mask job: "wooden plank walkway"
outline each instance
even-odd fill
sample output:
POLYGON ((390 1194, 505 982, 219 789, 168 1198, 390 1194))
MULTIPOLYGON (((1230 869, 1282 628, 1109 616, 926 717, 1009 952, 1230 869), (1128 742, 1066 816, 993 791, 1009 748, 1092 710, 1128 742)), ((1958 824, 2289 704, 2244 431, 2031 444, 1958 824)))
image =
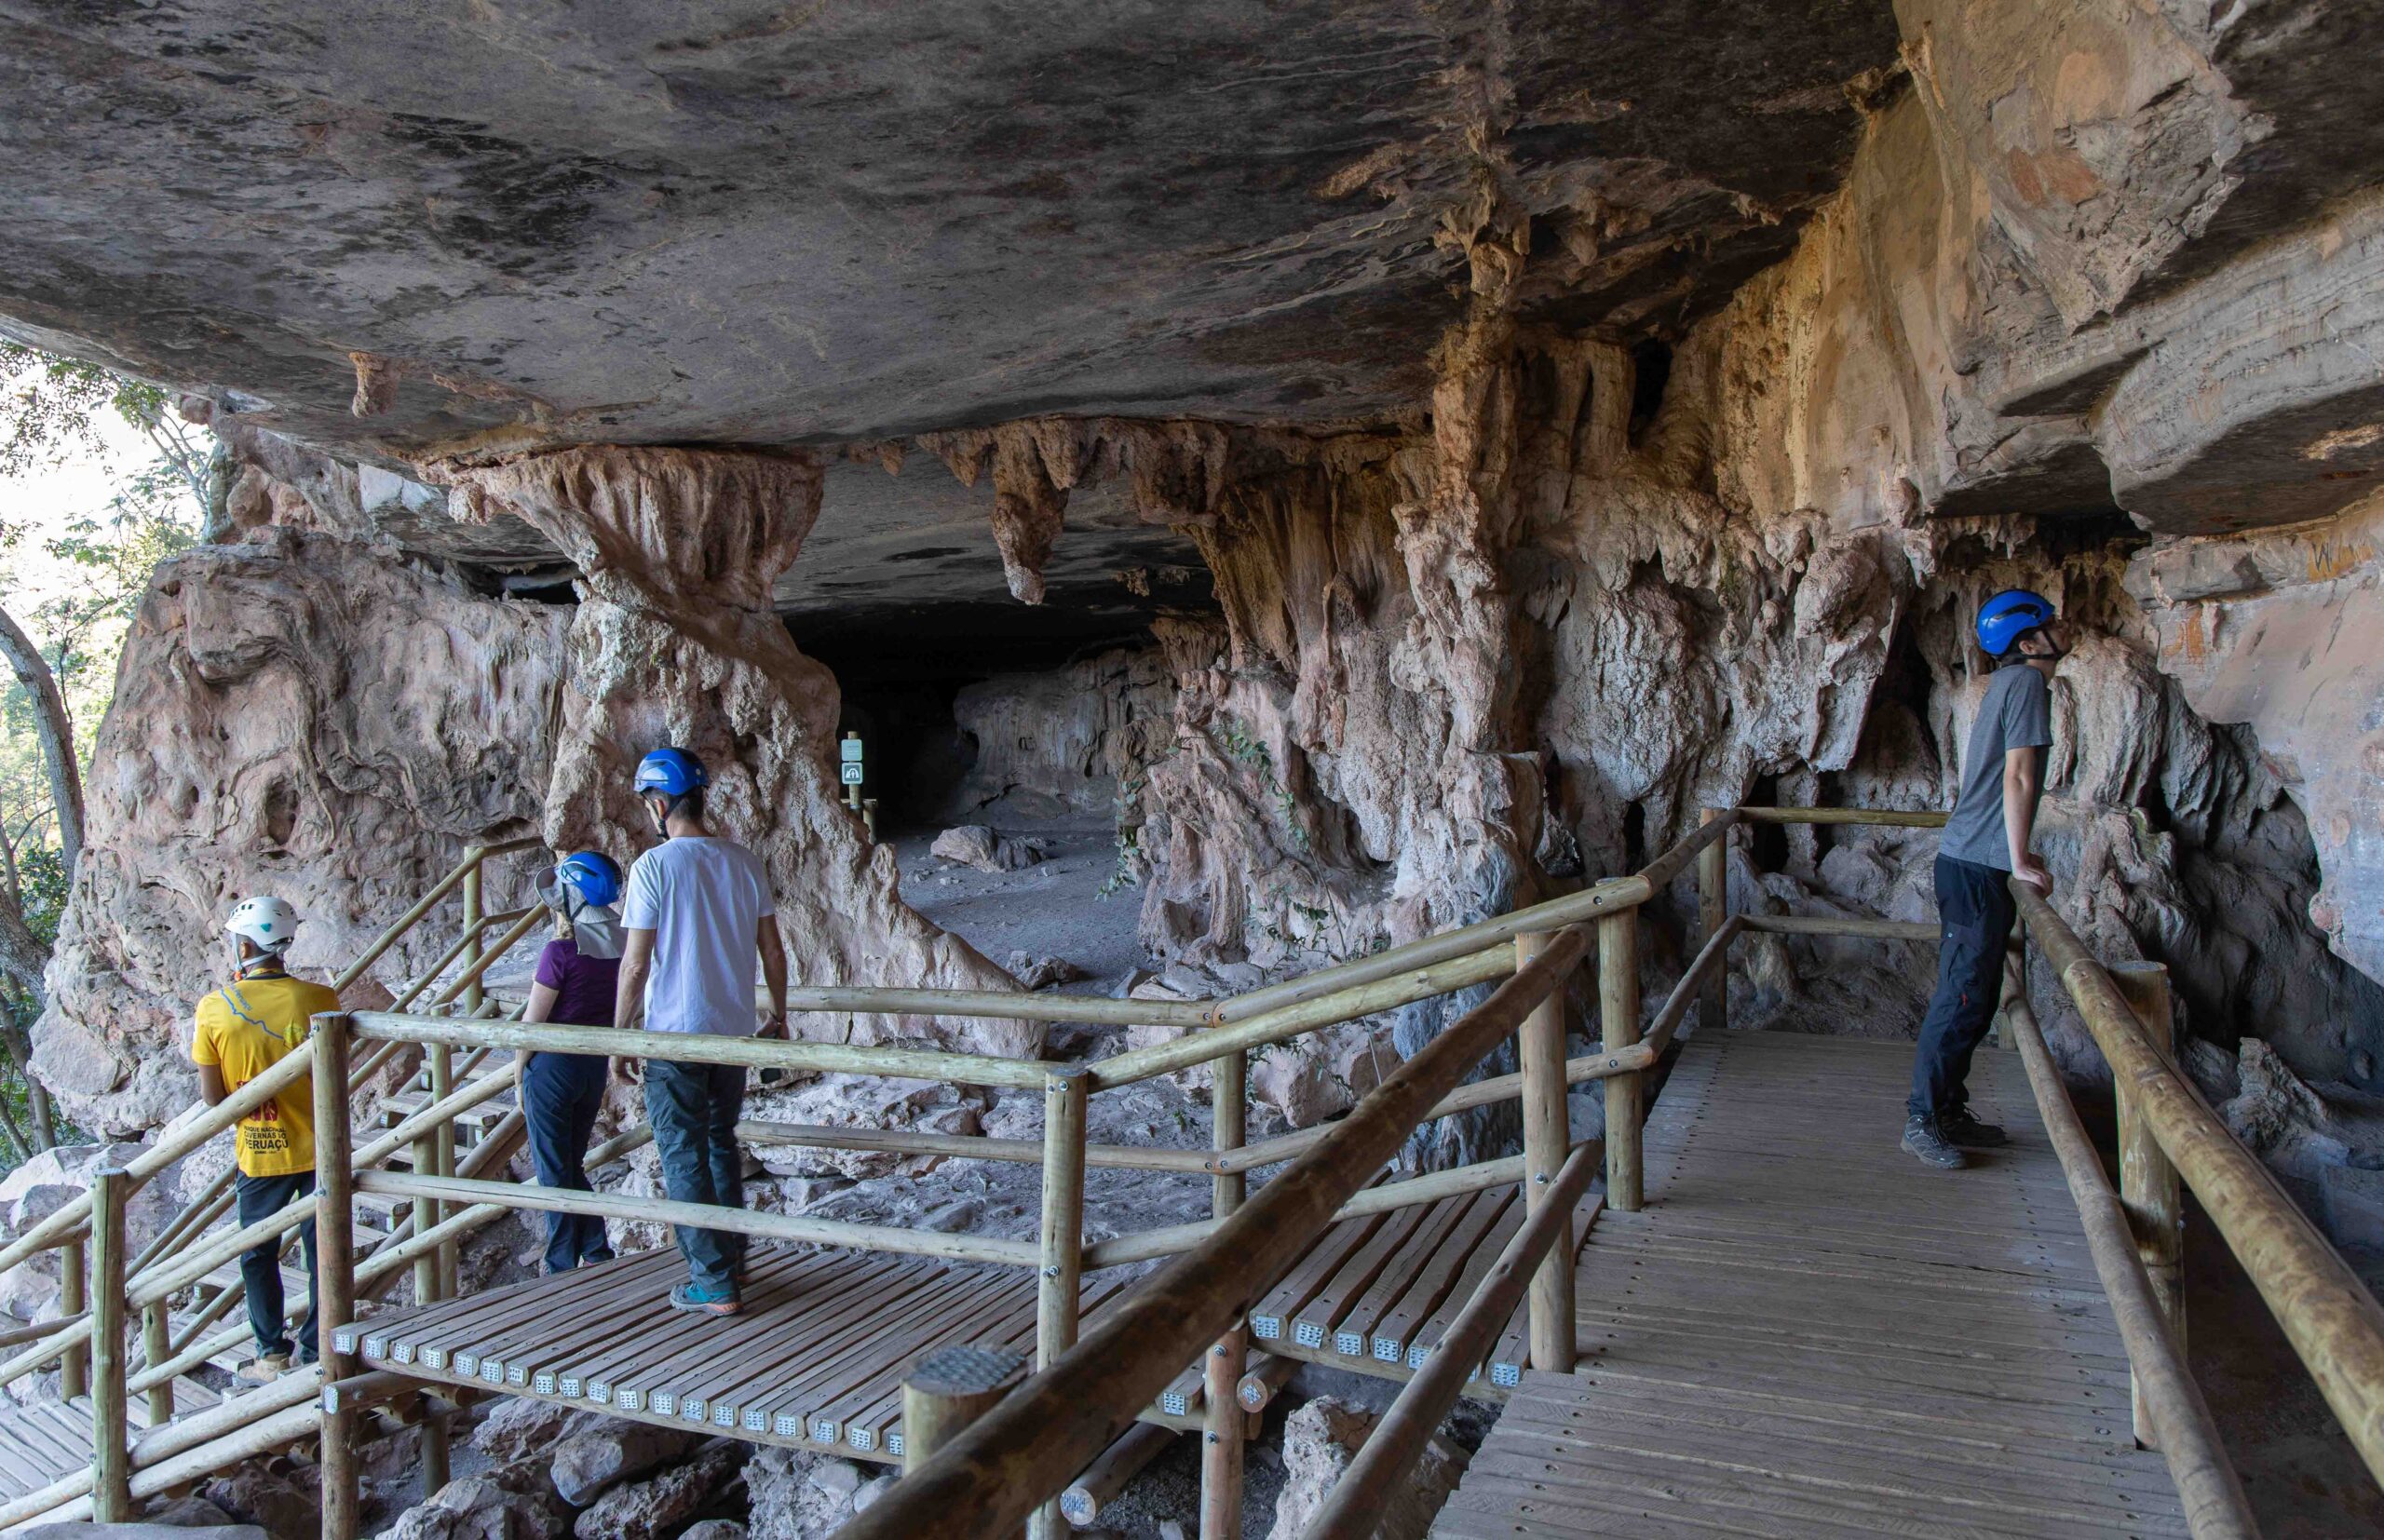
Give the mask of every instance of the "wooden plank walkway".
POLYGON ((93 1425, 88 1398, 79 1398, 71 1403, 37 1402, 16 1405, 0 1412, 0 1501, 7 1501, 39 1490, 74 1471, 88 1468, 92 1462, 93 1425))
POLYGON ((1982 1047, 1971 1075, 1973 1105, 2014 1138, 1957 1173, 1931 1170, 1897 1148, 1912 1053, 1907 1045, 1746 1032, 1688 1041, 1646 1127, 1646 1209, 1604 1215, 1578 1264, 1578 1370, 1571 1375, 1526 1373, 1433 1531, 1456 1540, 1518 1536, 2029 1536, 2060 1540, 2187 1533, 2162 1459, 2132 1445, 2126 1361, 2016 1055, 1982 1047))
MULTIPOLYGON (((1033 1352, 1036 1284, 1028 1271, 834 1250, 756 1246, 739 1316, 715 1318, 670 1311, 667 1291, 684 1273, 675 1249, 639 1253, 604 1265, 416 1308, 378 1312, 336 1336, 343 1352, 423 1379, 604 1408, 622 1416, 677 1425, 698 1421, 749 1439, 891 1462, 901 1458, 900 1379, 924 1352, 947 1344, 1005 1346, 1033 1352)), ((1510 1185, 1335 1225, 1270 1291, 1253 1317, 1253 1349, 1402 1380, 1443 1332, 1521 1221, 1518 1188, 1510 1185)), ((1495 1400, 1520 1380, 1526 1357, 1526 1316, 1521 1308, 1476 1372, 1471 1394, 1495 1400)), ((1143 1419, 1183 1429, 1199 1425, 1202 1366, 1194 1363, 1162 1395, 1143 1419)), ((1080 1313, 1088 1323, 1122 1296, 1132 1281, 1112 1272, 1084 1280, 1080 1313)), ((1599 1209, 1594 1196, 1576 1210, 1584 1236, 1599 1209)))

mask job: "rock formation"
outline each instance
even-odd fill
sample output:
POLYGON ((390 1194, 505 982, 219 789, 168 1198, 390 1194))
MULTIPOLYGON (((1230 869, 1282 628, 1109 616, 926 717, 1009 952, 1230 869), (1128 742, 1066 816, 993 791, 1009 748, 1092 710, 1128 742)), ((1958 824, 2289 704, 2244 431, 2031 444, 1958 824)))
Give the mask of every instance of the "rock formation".
MULTIPOLYGON (((37 1034, 35 1069, 83 1127, 134 1134, 164 1124, 196 1095, 185 1050, 193 1002, 222 973, 221 923, 237 898, 262 888, 292 901, 304 918, 291 960, 304 972, 335 971, 454 864, 467 843, 532 830, 547 779, 567 616, 549 607, 486 600, 449 573, 328 534, 272 526, 241 544, 198 547, 161 565, 132 625, 89 779, 89 838, 49 973, 51 1009, 37 1034)), ((368 1006, 433 959, 450 938, 423 936, 395 949, 349 1001, 368 1006)), ((492 906, 512 897, 507 868, 493 870, 492 906)))
MULTIPOLYGON (((756 850, 771 872, 782 933, 803 982, 1009 989, 1010 979, 962 941, 928 925, 900 901, 891 851, 869 846, 837 800, 830 766, 838 696, 833 676, 801 655, 770 605, 773 584, 797 555, 819 510, 820 472, 808 457, 609 448, 554 452, 440 471, 468 493, 475 509, 509 509, 556 542, 577 564, 584 592, 571 623, 570 657, 544 819, 550 846, 603 849, 626 865, 644 844, 651 823, 630 787, 636 762, 651 749, 675 744, 702 757, 711 776, 707 809, 722 830, 756 850)), ((862 1017, 806 1021, 805 1032, 861 1042, 914 1037, 1012 1056, 1035 1051, 1039 1028, 1000 1020, 862 1017)))

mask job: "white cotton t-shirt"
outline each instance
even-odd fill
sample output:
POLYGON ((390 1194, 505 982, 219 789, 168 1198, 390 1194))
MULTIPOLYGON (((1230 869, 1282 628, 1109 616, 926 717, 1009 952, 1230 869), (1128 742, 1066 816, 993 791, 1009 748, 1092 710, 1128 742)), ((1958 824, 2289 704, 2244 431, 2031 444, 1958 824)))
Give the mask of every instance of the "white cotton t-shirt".
POLYGON ((759 962, 755 930, 762 917, 774 912, 767 873, 756 857, 732 841, 712 837, 675 837, 636 859, 629 875, 621 922, 625 928, 655 931, 652 963, 644 991, 645 1027, 648 1031, 752 1036, 759 1024, 754 993, 759 962))

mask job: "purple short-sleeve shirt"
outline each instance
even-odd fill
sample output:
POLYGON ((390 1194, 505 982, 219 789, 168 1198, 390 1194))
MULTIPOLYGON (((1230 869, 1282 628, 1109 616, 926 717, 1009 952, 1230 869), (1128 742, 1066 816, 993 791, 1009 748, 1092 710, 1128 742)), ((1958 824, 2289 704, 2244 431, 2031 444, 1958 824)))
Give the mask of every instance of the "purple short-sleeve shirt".
POLYGON ((619 960, 581 956, 570 938, 549 940, 540 954, 535 976, 535 982, 555 990, 559 995, 549 1020, 556 1024, 613 1026, 619 960))

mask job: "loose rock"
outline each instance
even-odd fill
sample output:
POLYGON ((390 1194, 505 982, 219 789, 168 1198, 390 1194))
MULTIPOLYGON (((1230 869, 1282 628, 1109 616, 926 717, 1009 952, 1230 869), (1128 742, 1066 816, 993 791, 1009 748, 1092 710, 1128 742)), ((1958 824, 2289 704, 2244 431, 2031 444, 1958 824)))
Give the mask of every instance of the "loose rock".
MULTIPOLYGON (((1375 1413, 1331 1397, 1319 1397, 1293 1412, 1285 1421, 1282 1443, 1287 1482, 1279 1499, 1269 1540, 1297 1540, 1320 1511, 1334 1487, 1379 1420, 1375 1413)), ((1436 1435, 1410 1474, 1381 1495, 1376 1540, 1421 1540, 1461 1474, 1465 1461, 1457 1447, 1436 1435)))

